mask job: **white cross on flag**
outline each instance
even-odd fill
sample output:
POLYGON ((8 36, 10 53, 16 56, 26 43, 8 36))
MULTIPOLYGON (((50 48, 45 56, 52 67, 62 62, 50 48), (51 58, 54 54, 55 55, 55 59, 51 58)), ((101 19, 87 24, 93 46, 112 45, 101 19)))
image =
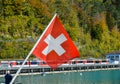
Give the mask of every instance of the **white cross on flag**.
POLYGON ((77 49, 67 33, 61 23, 57 16, 58 15, 55 15, 46 29, 41 36, 41 37, 38 42, 38 43, 33 52, 34 55, 42 60, 44 60, 50 67, 55 69, 56 68, 60 65, 64 63, 69 61, 70 60, 74 58, 79 57, 79 54, 77 49))

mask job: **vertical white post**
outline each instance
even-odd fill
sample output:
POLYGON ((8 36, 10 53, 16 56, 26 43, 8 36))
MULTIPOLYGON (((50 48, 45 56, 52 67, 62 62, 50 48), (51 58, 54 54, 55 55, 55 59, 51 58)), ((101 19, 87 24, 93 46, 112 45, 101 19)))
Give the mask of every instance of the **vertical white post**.
POLYGON ((23 67, 30 56, 36 47, 43 36, 49 27, 50 25, 53 21, 57 15, 57 13, 55 13, 54 17, 52 19, 49 24, 44 31, 41 36, 40 36, 38 40, 34 46, 31 50, 22 64, 18 70, 10 83, 10 84, 14 84, 13 83, 20 72, 23 67))

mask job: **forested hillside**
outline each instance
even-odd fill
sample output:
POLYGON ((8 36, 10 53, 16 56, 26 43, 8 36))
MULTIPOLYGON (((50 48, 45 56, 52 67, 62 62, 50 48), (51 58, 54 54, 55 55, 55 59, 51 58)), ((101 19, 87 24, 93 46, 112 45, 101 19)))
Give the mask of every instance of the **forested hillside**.
POLYGON ((56 12, 57 12, 58 15, 62 23, 79 50, 82 58, 94 57, 97 58, 104 58, 106 53, 120 50, 120 0, 0 0, 0 59, 24 59, 27 55, 35 43, 50 21, 56 12))

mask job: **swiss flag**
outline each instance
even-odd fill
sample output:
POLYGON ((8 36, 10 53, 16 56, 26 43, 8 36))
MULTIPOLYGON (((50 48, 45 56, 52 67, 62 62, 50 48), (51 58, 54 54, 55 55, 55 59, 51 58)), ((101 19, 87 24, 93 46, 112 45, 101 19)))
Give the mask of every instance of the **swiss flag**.
POLYGON ((37 45, 33 51, 33 53, 34 55, 42 60, 44 60, 50 67, 54 69, 58 67, 60 65, 64 63, 69 61, 70 60, 74 58, 79 57, 79 53, 77 49, 72 41, 64 28, 61 23, 58 17, 56 16, 58 15, 55 15, 46 29, 41 36, 41 38, 39 40, 37 45))

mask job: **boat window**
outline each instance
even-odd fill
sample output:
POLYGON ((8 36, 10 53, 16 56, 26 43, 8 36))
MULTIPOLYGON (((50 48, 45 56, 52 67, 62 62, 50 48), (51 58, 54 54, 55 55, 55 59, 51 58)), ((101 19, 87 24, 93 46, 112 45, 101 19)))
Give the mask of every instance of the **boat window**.
POLYGON ((113 60, 115 60, 113 55, 112 57, 111 55, 111 60, 115 61, 113 60))
POLYGON ((95 63, 100 63, 100 61, 98 60, 96 60, 95 63))
POLYGON ((87 63, 93 63, 93 61, 87 61, 87 63))
POLYGON ((107 62, 107 60, 102 60, 102 62, 107 62))
POLYGON ((110 59, 110 56, 107 56, 107 59, 110 59))
POLYGON ((47 63, 43 61, 42 64, 46 64, 47 63))
POLYGON ((118 61, 119 61, 119 56, 115 56, 115 60, 118 61))
POLYGON ((83 61, 78 61, 78 63, 83 63, 83 61))
POLYGON ((73 60, 72 64, 76 64, 75 60, 74 62, 73 60))
MULTIPOLYGON (((23 62, 21 61, 17 61, 16 64, 18 65, 22 65, 23 62)), ((23 65, 27 65, 27 61, 26 63, 23 65)))
POLYGON ((39 63, 34 61, 30 63, 33 65, 35 65, 39 63))

